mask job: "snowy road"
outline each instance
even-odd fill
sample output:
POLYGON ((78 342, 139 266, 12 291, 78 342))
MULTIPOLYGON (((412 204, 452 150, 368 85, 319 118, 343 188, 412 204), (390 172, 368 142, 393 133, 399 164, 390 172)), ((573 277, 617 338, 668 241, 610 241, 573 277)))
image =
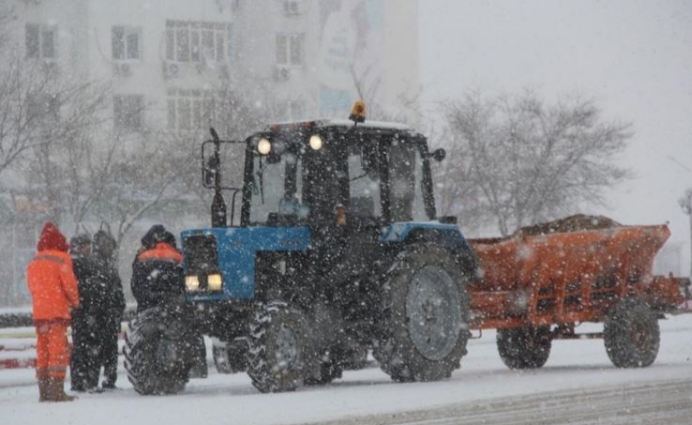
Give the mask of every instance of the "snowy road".
POLYGON ((474 424, 493 425, 530 425, 597 424, 621 425, 639 424, 662 425, 688 424, 692 423, 692 383, 688 380, 671 382, 652 382, 644 384, 609 387, 522 396, 499 400, 455 405, 442 408, 384 415, 376 415, 346 420, 331 421, 324 425, 350 425, 369 424, 392 425, 470 425, 474 424))
POLYGON ((183 394, 166 397, 142 397, 133 392, 122 373, 118 383, 123 389, 112 393, 82 395, 76 402, 67 404, 38 404, 32 370, 0 370, 0 424, 55 425, 68 424, 129 425, 160 424, 164 425, 241 424, 271 425, 313 423, 354 424, 513 424, 692 424, 692 315, 681 315, 661 322, 662 333, 661 348, 656 364, 646 369, 617 369, 610 364, 601 340, 555 341, 550 359, 543 369, 531 371, 512 371, 504 367, 496 351, 494 332, 486 332, 481 339, 470 341, 468 355, 462 360, 462 367, 449 380, 432 383, 397 384, 376 368, 344 373, 344 377, 325 387, 304 387, 293 393, 275 394, 258 394, 244 374, 222 375, 214 373, 206 380, 192 380, 183 394))

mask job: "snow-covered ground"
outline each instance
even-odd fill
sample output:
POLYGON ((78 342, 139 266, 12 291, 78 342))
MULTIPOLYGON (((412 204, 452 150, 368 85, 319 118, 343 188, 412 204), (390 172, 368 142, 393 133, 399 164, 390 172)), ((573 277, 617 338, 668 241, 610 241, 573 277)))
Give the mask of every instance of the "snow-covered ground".
MULTIPOLYGON (((494 332, 484 332, 483 338, 470 341, 468 355, 462 361, 462 367, 449 380, 431 383, 396 384, 377 368, 346 372, 344 378, 324 387, 304 387, 293 393, 259 394, 244 374, 224 375, 215 373, 212 365, 210 377, 205 380, 192 380, 183 394, 161 397, 142 397, 133 392, 122 369, 118 384, 122 389, 111 393, 81 395, 75 403, 39 403, 32 369, 0 370, 0 424, 52 425, 69 424, 121 425, 158 424, 172 425, 229 424, 287 424, 335 421, 342 423, 462 423, 482 423, 485 409, 493 412, 502 408, 502 421, 493 423, 513 423, 513 415, 531 409, 535 418, 540 419, 544 408, 546 418, 559 418, 559 409, 592 409, 579 423, 629 423, 630 419, 614 413, 614 403, 639 405, 638 400, 664 400, 676 395, 669 404, 679 411, 660 423, 692 424, 692 315, 680 315, 661 321, 662 335, 660 354, 653 366, 643 369, 617 369, 610 364, 601 340, 555 341, 550 359, 543 369, 532 371, 511 371, 503 365, 496 351, 494 332)), ((672 407, 666 405, 659 408, 642 408, 649 417, 631 423, 653 423, 651 417, 665 417, 672 407)), ((15 344, 18 340, 9 338, 0 340, 15 344)))

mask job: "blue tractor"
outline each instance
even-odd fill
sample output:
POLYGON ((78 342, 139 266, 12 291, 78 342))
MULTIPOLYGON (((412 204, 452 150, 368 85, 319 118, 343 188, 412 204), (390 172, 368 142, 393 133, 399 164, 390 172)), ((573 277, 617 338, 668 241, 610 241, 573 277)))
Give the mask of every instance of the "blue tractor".
MULTIPOLYGON (((290 391, 301 385, 323 385, 339 377, 364 350, 370 350, 382 369, 396 381, 433 381, 447 378, 460 364, 469 336, 469 297, 466 285, 476 276, 477 260, 453 218, 436 216, 430 160, 442 161, 446 153, 441 149, 430 152, 425 137, 405 125, 364 121, 364 105, 358 104, 348 120, 323 120, 277 124, 240 142, 221 141, 212 129, 213 138, 202 145, 204 184, 215 190, 211 211, 212 227, 182 231, 181 238, 185 261, 185 296, 192 330, 214 338, 216 365, 225 370, 245 370, 259 392, 290 391), (222 187, 220 149, 225 144, 243 144, 245 155, 242 187, 222 187), (230 190, 232 201, 230 222, 222 192, 230 190)), ((185 386, 179 381, 166 392, 177 392, 185 386)))

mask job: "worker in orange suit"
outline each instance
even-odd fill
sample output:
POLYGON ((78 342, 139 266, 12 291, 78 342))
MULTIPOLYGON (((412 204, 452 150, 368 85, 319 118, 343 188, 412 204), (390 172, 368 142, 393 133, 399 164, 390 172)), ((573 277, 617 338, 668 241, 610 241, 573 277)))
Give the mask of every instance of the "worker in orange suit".
POLYGON ((71 322, 71 309, 79 306, 79 295, 77 281, 73 272, 72 261, 68 253, 69 246, 65 237, 54 223, 49 222, 44 225, 37 247, 37 253, 27 267, 27 280, 33 301, 33 318, 37 335, 36 352, 37 350, 36 373, 39 387, 40 401, 73 401, 74 397, 67 395, 64 390, 64 382, 70 355, 67 337, 67 329, 71 322))

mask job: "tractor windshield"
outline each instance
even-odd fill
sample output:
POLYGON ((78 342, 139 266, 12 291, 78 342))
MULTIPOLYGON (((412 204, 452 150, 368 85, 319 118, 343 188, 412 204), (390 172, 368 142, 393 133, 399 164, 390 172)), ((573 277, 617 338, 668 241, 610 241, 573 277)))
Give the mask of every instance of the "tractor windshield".
POLYGON ((285 152, 281 154, 264 156, 255 154, 253 162, 252 191, 250 214, 250 222, 255 225, 262 224, 279 224, 283 222, 295 222, 307 219, 310 210, 302 201, 302 160, 300 152, 285 152))
POLYGON ((306 134, 299 132, 287 132, 271 135, 271 150, 268 154, 253 153, 252 176, 246 175, 252 188, 250 195, 249 225, 290 226, 306 224, 310 221, 313 225, 322 220, 332 220, 336 206, 346 204, 345 192, 342 184, 346 176, 345 165, 343 161, 343 145, 335 143, 325 134, 324 145, 317 149, 311 148, 306 134))
POLYGON ((426 210, 423 192, 423 157, 419 142, 415 139, 394 134, 329 132, 322 133, 324 145, 317 149, 311 148, 305 132, 270 134, 271 151, 265 154, 253 153, 252 174, 245 174, 251 189, 249 196, 249 225, 290 226, 305 224, 334 223, 336 212, 341 208, 348 216, 347 225, 375 226, 392 221, 428 220, 433 216, 426 210))

